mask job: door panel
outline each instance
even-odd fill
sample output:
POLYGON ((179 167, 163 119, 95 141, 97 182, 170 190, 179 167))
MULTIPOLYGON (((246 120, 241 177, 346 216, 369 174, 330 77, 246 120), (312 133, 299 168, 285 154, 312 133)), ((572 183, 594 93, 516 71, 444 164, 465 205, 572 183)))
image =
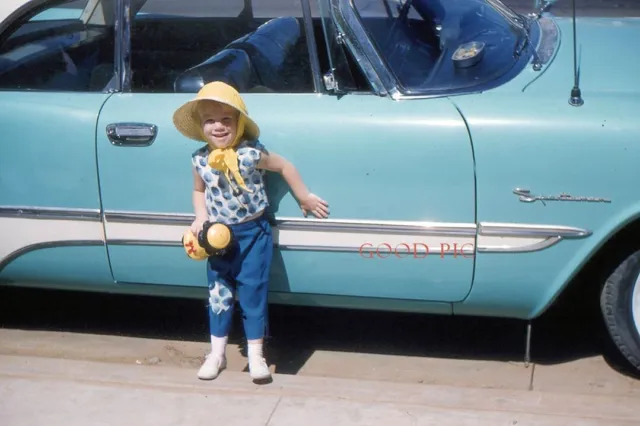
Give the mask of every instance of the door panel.
MULTIPOLYGON (((280 176, 269 173, 267 178, 276 247, 271 276, 271 291, 284 295, 292 293, 458 302, 466 296, 472 283, 473 256, 461 253, 461 247, 472 249, 475 239, 474 167, 468 132, 458 112, 447 99, 397 102, 365 94, 338 96, 315 94, 300 2, 274 8, 270 0, 211 2, 205 10, 200 1, 167 2, 149 0, 132 21, 132 93, 111 96, 100 114, 98 125, 98 159, 108 252, 116 281, 206 288, 206 264, 188 259, 179 240, 193 219, 191 153, 202 145, 184 138, 173 126, 172 115, 177 107, 193 97, 203 82, 219 79, 234 85, 243 95, 250 112, 261 128, 261 141, 267 148, 284 156, 296 165, 308 187, 330 203, 330 220, 303 218, 297 204, 280 176), (111 142, 106 132, 110 125, 135 124, 158 131, 151 143, 143 147, 111 142), (407 249, 429 247, 430 254, 404 255, 407 249), (380 247, 379 257, 360 250, 380 247), (400 256, 387 256, 389 248, 399 247, 400 256), (164 33, 162 44, 153 43, 159 33, 164 33), (441 244, 450 249, 440 257, 441 244), (170 25, 172 32, 161 30, 170 25)), ((314 34, 321 39, 324 33, 318 26, 314 34)), ((327 62, 321 56, 321 69, 325 71, 327 62)))
MULTIPOLYGON (((114 32, 109 20, 96 17, 87 22, 81 12, 88 0, 72 0, 53 4, 40 2, 34 6, 41 12, 32 17, 30 12, 17 19, 0 37, 0 125, 2 132, 0 144, 0 280, 14 280, 65 285, 88 283, 92 285, 113 283, 104 241, 96 158, 96 122, 100 109, 109 96, 104 88, 113 74, 114 32)), ((103 10, 112 10, 112 1, 102 1, 103 10)))
MULTIPOLYGON (((267 148, 284 156, 295 164, 309 188, 330 203, 331 221, 304 220, 296 203, 279 176, 268 174, 271 211, 276 217, 276 243, 280 245, 273 260, 271 291, 447 301, 462 300, 469 290, 472 279, 473 257, 460 255, 460 247, 470 248, 474 241, 474 181, 472 156, 467 131, 456 109, 445 99, 398 102, 366 95, 334 96, 270 94, 243 94, 250 112, 261 127, 261 141, 267 148), (417 257, 386 257, 387 247, 381 246, 381 257, 362 255, 357 249, 366 242, 374 245, 427 244, 431 251, 417 257), (433 221, 441 235, 424 235, 418 226, 425 221, 433 221), (456 254, 439 255, 440 243, 456 249, 456 254)), ((201 145, 183 137, 174 129, 171 119, 174 109, 194 94, 126 94, 113 96, 104 107, 98 123, 98 151, 102 198, 107 217, 106 226, 109 253, 115 277, 117 281, 192 286, 206 286, 205 265, 187 258, 180 244, 180 237, 192 219, 190 154, 201 145), (120 122, 137 122, 157 125, 158 133, 154 143, 146 147, 124 147, 111 144, 105 130, 109 124, 120 122)))
POLYGON ((0 247, 0 279, 15 280, 82 280, 93 283, 113 282, 108 264, 102 224, 100 220, 100 200, 95 151, 95 130, 97 113, 108 94, 61 94, 53 97, 51 93, 25 93, 5 91, 0 93, 0 126, 3 135, 0 141, 0 247), (64 256, 74 251, 62 248, 69 245, 79 246, 88 251, 81 256, 64 256), (88 258, 93 264, 93 270, 90 274, 83 266, 88 258), (65 257, 64 264, 73 269, 60 269, 60 257, 65 257), (99 244, 103 247, 86 247, 99 244), (28 253, 43 250, 42 253, 28 253))

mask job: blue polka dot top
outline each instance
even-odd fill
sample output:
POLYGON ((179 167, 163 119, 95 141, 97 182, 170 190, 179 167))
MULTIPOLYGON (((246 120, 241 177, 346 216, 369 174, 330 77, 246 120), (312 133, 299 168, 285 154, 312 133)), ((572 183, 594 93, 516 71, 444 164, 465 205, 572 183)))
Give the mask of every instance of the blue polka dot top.
POLYGON ((240 173, 246 185, 253 193, 246 192, 232 179, 230 183, 224 174, 218 170, 211 168, 208 164, 209 147, 205 146, 195 151, 192 155, 192 163, 203 180, 206 187, 205 193, 206 205, 210 221, 215 221, 230 225, 240 223, 257 213, 264 210, 268 205, 264 179, 264 170, 258 169, 257 165, 265 148, 259 141, 244 141, 237 146, 237 153, 240 173))

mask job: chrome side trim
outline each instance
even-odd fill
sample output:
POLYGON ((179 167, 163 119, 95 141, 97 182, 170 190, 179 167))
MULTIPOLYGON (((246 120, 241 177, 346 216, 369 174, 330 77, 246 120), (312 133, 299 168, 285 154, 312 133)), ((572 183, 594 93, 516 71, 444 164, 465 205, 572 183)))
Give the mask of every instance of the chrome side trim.
MULTIPOLYGON (((510 223, 481 222, 478 227, 472 223, 423 222, 415 221, 376 220, 354 219, 320 219, 310 218, 276 217, 275 224, 279 229, 296 230, 321 230, 327 232, 351 232, 418 233, 422 235, 445 235, 474 237, 477 228, 479 235, 517 237, 549 237, 558 236, 567 238, 583 237, 591 235, 591 231, 580 228, 564 226, 510 223)), ((190 224, 195 218, 194 214, 172 213, 158 213, 105 211, 105 220, 112 222, 165 224, 169 225, 190 224)))
POLYGON ((564 239, 577 238, 582 238, 590 236, 592 232, 585 229, 565 226, 505 223, 481 222, 478 227, 478 232, 479 240, 483 237, 499 237, 512 239, 511 243, 501 244, 485 244, 480 240, 476 248, 478 252, 515 253, 521 253, 538 251, 546 249, 555 245, 564 239), (516 245, 517 239, 528 239, 536 239, 528 244, 520 245, 516 245))
MULTIPOLYGON (((564 239, 583 238, 593 235, 590 230, 567 226, 492 222, 482 222, 477 225, 470 223, 424 222, 412 221, 350 220, 283 217, 276 217, 273 223, 276 232, 285 231, 294 231, 342 234, 372 234, 405 235, 411 238, 440 236, 452 238, 456 237, 472 239, 478 238, 477 248, 478 252, 516 253, 538 251, 551 247, 564 239)), ((82 221, 101 221, 100 209, 66 209, 25 206, 1 206, 0 217, 14 218, 82 221)), ((104 216, 106 222, 147 225, 187 226, 194 220, 194 214, 172 213, 156 213, 117 211, 107 211, 104 216)), ((325 245, 309 244, 281 244, 277 246, 290 250, 345 251, 360 251, 362 246, 354 245, 352 241, 341 246, 330 243, 325 245)), ((123 237, 107 240, 108 244, 121 245, 142 245, 181 246, 180 241, 158 240, 151 231, 149 239, 126 238, 126 230, 123 237)), ((74 244, 81 245, 87 242, 83 240, 78 242, 48 242, 35 244, 31 250, 47 244, 58 245, 74 244)), ((104 244, 102 240, 87 240, 99 244, 104 244)), ((469 249, 459 248, 465 252, 469 249)), ((433 240, 428 244, 435 244, 433 240)))
POLYGON ((276 218, 275 226, 279 229, 294 230, 315 230, 327 232, 345 232, 398 233, 409 233, 413 234, 437 236, 441 235, 474 237, 476 232, 476 228, 475 224, 457 223, 425 222, 357 220, 323 219, 306 219, 284 217, 276 218))
POLYGON ((479 90, 474 88, 467 90, 462 90, 454 92, 443 92, 427 94, 403 94, 398 91, 395 92, 396 94, 392 96, 394 100, 408 100, 431 99, 442 98, 446 97, 450 98, 454 96, 460 96, 483 93, 483 90, 479 90))
POLYGON ((64 247, 100 246, 104 246, 106 242, 98 240, 76 240, 72 241, 54 241, 44 242, 28 245, 19 249, 0 259, 0 273, 7 266, 15 260, 25 254, 41 249, 64 247))
MULTIPOLYGON (((297 218, 287 217, 276 217, 274 225, 279 229, 286 230, 295 230, 333 232, 409 233, 423 235, 441 235, 475 237, 476 227, 473 223, 450 223, 403 221, 386 221, 366 220, 297 218)), ((171 225, 190 225, 196 216, 189 214, 127 212, 105 211, 105 218, 107 222, 158 224, 171 225)))
POLYGON ((477 245, 477 252, 490 253, 522 253, 539 251, 550 247, 556 244, 562 240, 562 237, 551 237, 539 242, 523 246, 495 245, 477 245))
MULTIPOLYGON (((318 251, 341 252, 347 252, 351 253, 355 252, 368 253, 386 253, 384 248, 378 246, 364 247, 366 246, 358 247, 328 246, 300 245, 275 244, 275 246, 285 250, 306 251, 318 251)), ((416 254, 432 253, 436 253, 439 255, 460 255, 464 254, 472 256, 475 250, 461 247, 452 248, 450 247, 446 250, 442 250, 439 248, 428 247, 428 250, 425 250, 421 247, 417 247, 413 248, 409 247, 410 252, 406 252, 407 255, 412 255, 415 249, 416 254)), ((395 250, 399 247, 398 254, 404 254, 405 247, 397 246, 391 249, 395 250)))
POLYGON ((178 240, 174 241, 146 240, 126 239, 108 239, 107 242, 110 245, 121 245, 134 246, 139 245, 150 246, 173 247, 182 247, 182 243, 178 240))
POLYGON ((493 236, 518 237, 550 237, 573 238, 579 238, 586 237, 591 235, 591 231, 579 228, 563 226, 526 224, 504 223, 480 222, 478 230, 480 235, 493 236))
POLYGON ((101 221, 100 209, 75 209, 23 206, 0 206, 0 217, 9 217, 31 219, 68 220, 78 220, 101 221))
MULTIPOLYGON (((274 246, 284 250, 299 251, 345 252, 348 253, 360 252, 365 253, 374 253, 378 252, 385 253, 384 247, 374 246, 332 246, 310 245, 301 245, 281 244, 275 243, 274 246)), ((144 246, 167 247, 183 247, 180 241, 137 240, 118 239, 116 240, 108 240, 108 245, 144 246)), ((432 246, 427 248, 429 252, 447 255, 455 254, 460 255, 464 254, 472 257, 474 250, 464 247, 450 247, 445 250, 441 250, 441 248, 432 246)), ((428 252, 421 247, 415 247, 415 251, 419 254, 428 252)), ((407 253, 409 255, 413 254, 413 248, 410 247, 411 252, 407 253)), ((404 246, 399 249, 404 250, 404 246)), ((404 252, 399 251, 400 255, 404 252)))
POLYGON ((156 213, 134 212, 110 211, 105 211, 105 221, 108 222, 131 223, 139 223, 165 225, 190 225, 195 218, 195 214, 167 213, 156 213))

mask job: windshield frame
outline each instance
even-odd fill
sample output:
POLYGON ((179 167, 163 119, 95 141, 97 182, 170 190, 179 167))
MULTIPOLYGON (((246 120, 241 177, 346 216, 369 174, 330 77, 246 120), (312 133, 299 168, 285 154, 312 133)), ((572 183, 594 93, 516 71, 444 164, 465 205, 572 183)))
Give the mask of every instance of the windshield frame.
POLYGON ((530 19, 514 11, 499 0, 483 0, 486 4, 504 19, 506 23, 517 32, 518 44, 530 37, 531 46, 514 57, 510 69, 505 71, 499 78, 472 87, 444 89, 435 88, 413 88, 409 90, 404 88, 368 33, 363 23, 353 0, 329 0, 332 5, 335 23, 342 34, 342 40, 350 49, 364 73, 370 77, 374 93, 380 96, 388 96, 395 100, 404 99, 429 98, 481 92, 501 85, 510 80, 525 68, 533 57, 532 49, 534 49, 540 35, 540 29, 532 23, 530 19))
POLYGON ((513 25, 513 27, 521 31, 520 36, 524 36, 527 31, 527 18, 516 12, 511 8, 505 4, 500 0, 484 0, 495 10, 499 13, 509 22, 513 25))

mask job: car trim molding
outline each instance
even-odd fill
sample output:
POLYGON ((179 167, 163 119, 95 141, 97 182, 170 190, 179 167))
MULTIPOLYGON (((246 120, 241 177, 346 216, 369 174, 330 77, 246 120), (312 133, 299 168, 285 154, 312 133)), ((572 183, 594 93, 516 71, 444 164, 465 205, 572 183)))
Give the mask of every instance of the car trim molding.
POLYGON ((549 238, 542 239, 518 246, 504 242, 501 244, 497 242, 493 244, 485 239, 482 238, 483 244, 478 246, 477 251, 484 253, 523 253, 539 251, 550 247, 561 241, 562 237, 547 237, 549 238))
MULTIPOLYGON (((419 253, 437 253, 447 255, 473 254, 475 243, 475 228, 474 224, 455 223, 351 220, 277 217, 271 220, 273 228, 274 246, 286 250, 307 250, 341 252, 368 252, 415 251, 419 253)), ((192 222, 196 216, 189 214, 160 214, 156 213, 108 211, 105 215, 107 238, 108 244, 119 245, 140 245, 181 246, 181 238, 184 231, 192 222)))
POLYGON ((0 272, 13 261, 25 254, 40 249, 58 247, 100 245, 105 245, 104 229, 99 209, 72 209, 33 207, 0 206, 0 235, 4 235, 0 243, 0 272))
MULTIPOLYGON (((381 220, 331 219, 276 217, 273 221, 275 247, 287 250, 390 253, 395 250, 399 253, 434 253, 457 256, 477 253, 519 253, 540 251, 553 246, 565 239, 584 238, 593 234, 589 230, 567 226, 494 222, 460 223, 381 220)), ((180 213, 160 213, 129 211, 106 211, 102 220, 100 209, 72 209, 26 206, 0 206, 0 231, 9 236, 0 243, 0 270, 22 254, 41 248, 75 245, 126 245, 181 246, 181 238, 185 228, 193 221, 195 215, 180 213), (26 233, 16 233, 14 229, 27 229, 26 233)))
POLYGON ((48 207, 26 206, 0 206, 0 218, 14 218, 37 219, 62 220, 100 221, 101 215, 99 209, 80 209, 62 208, 48 207))
MULTIPOLYGON (((356 220, 277 217, 273 220, 275 245, 288 250, 345 251, 373 251, 390 244, 420 244, 412 248, 418 252, 435 251, 444 254, 469 253, 469 245, 476 247, 478 252, 519 253, 543 250, 569 238, 583 238, 591 235, 591 231, 575 227, 551 225, 482 222, 476 226, 472 223, 461 223, 377 220, 356 220)), ((179 246, 182 229, 194 220, 194 214, 172 213, 151 213, 127 211, 106 211, 105 218, 107 224, 109 244, 179 246), (181 227, 179 235, 169 228, 181 227), (147 225, 147 230, 140 229, 140 225, 147 225), (173 232, 172 239, 165 236, 173 232)))
POLYGON ((568 238, 577 238, 586 237, 591 235, 591 231, 585 229, 565 226, 529 224, 508 223, 482 222, 479 225, 479 234, 490 236, 519 236, 534 237, 538 236, 568 238))
MULTIPOLYGON (((395 233, 415 233, 423 235, 448 235, 474 237, 476 228, 474 224, 460 223, 427 222, 407 221, 391 221, 334 219, 297 218, 287 217, 276 217, 274 225, 280 229, 297 230, 317 230, 325 232, 351 232, 355 231, 366 232, 395 233)), ((170 225, 190 225, 196 217, 192 214, 158 213, 107 211, 105 215, 107 222, 136 223, 140 222, 170 225)))
POLYGON ((0 258, 0 274, 4 269, 4 268, 20 257, 31 252, 43 249, 53 248, 70 247, 104 246, 105 246, 105 242, 101 240, 86 239, 88 240, 69 240, 47 241, 26 245, 0 258))

